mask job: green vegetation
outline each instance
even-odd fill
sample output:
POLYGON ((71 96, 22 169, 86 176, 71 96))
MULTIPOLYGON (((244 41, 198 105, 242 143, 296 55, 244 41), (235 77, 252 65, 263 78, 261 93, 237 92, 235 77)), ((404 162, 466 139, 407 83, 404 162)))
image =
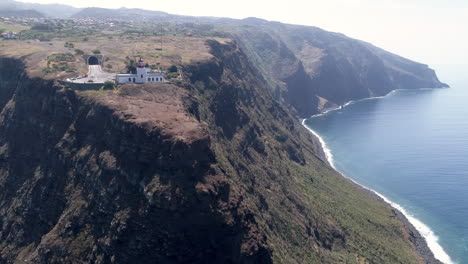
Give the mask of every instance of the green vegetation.
POLYGON ((104 90, 111 90, 115 89, 115 83, 111 81, 105 81, 101 89, 104 90))
POLYGON ((99 49, 95 49, 91 51, 93 52, 92 53, 96 55, 101 54, 101 51, 99 49))
POLYGON ((178 73, 178 69, 176 65, 172 65, 168 68, 168 72, 165 76, 165 77, 167 80, 176 79, 178 78, 180 74, 178 73))
POLYGON ((61 62, 57 63, 48 65, 48 67, 44 69, 43 68, 43 73, 47 74, 57 72, 69 72, 67 73, 75 72, 76 70, 75 68, 70 66, 68 63, 64 62, 61 62))
POLYGON ((48 62, 71 62, 75 61, 75 57, 73 54, 69 53, 54 53, 56 54, 52 54, 47 57, 48 62))
POLYGON ((79 36, 90 35, 88 34, 93 34, 93 31, 87 30, 78 29, 70 28, 64 29, 41 30, 24 30, 19 33, 20 39, 26 40, 29 39, 35 39, 51 41, 51 40, 58 39, 75 38, 79 36))
POLYGON ((179 77, 179 74, 176 72, 170 72, 166 74, 165 77, 167 80, 175 79, 179 77))
POLYGON ((125 65, 126 71, 127 73, 131 73, 135 74, 137 70, 136 63, 136 61, 132 59, 131 59, 128 57, 126 57, 125 65))
POLYGON ((75 60, 75 56, 73 54, 69 53, 54 53, 56 54, 52 54, 47 57, 47 68, 43 69, 43 73, 47 74, 57 72, 75 72, 76 70, 77 69, 67 63, 72 62, 76 61, 75 60))
POLYGON ((178 69, 176 65, 172 65, 168 68, 168 72, 173 73, 178 72, 178 69))
POLYGON ((66 42, 64 45, 64 47, 69 48, 74 48, 74 44, 70 42, 66 42))
POLYGON ((13 24, 5 23, 1 21, 0 22, 0 28, 4 30, 4 32, 8 32, 10 31, 15 32, 19 32, 24 30, 28 30, 30 27, 23 25, 17 24, 13 24))
POLYGON ((84 51, 80 49, 75 49, 75 54, 78 55, 84 55, 84 51))
POLYGON ((31 27, 31 30, 42 31, 52 31, 57 28, 57 27, 52 24, 44 23, 39 23, 41 24, 36 24, 31 27))

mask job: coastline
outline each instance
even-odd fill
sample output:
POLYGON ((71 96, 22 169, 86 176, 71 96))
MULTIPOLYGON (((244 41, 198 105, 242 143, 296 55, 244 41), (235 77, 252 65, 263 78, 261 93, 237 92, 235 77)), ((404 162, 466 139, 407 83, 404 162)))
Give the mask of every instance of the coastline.
MULTIPOLYGON (((374 198, 378 199, 390 206, 396 218, 400 220, 404 225, 410 236, 410 240, 426 264, 452 264, 454 263, 448 255, 438 243, 438 239, 429 227, 421 221, 410 214, 402 207, 381 194, 355 181, 336 168, 334 162, 332 153, 323 139, 319 134, 305 124, 306 119, 300 119, 301 123, 320 143, 326 162, 346 179, 353 184, 367 193, 374 198)), ((393 91, 384 96, 367 98, 356 101, 349 101, 342 107, 345 107, 353 103, 365 100, 382 98, 397 91, 398 90, 393 90, 393 91)), ((311 117, 324 115, 332 111, 341 109, 341 107, 337 108, 327 109, 321 113, 311 117)))

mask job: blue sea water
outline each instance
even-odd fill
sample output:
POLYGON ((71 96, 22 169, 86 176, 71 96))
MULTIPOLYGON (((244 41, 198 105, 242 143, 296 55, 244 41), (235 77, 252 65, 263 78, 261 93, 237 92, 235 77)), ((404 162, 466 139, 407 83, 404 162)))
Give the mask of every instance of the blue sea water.
POLYGON ((345 175, 358 183, 375 191, 402 207, 416 226, 420 224, 419 228, 428 241, 437 258, 447 263, 468 263, 468 80, 452 75, 447 70, 441 79, 453 87, 446 89, 398 90, 382 98, 369 99, 351 103, 344 108, 306 119, 304 124, 318 134, 323 140, 331 153, 334 167, 345 175))

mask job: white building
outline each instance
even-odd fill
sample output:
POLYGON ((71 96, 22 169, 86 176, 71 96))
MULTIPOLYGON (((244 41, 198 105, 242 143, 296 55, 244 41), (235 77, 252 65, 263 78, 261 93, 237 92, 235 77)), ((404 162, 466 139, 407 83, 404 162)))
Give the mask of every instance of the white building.
POLYGON ((5 32, 0 35, 5 39, 16 39, 17 37, 16 33, 12 32, 5 32))
POLYGON ((146 68, 145 65, 144 61, 140 58, 139 62, 138 60, 137 70, 136 74, 118 74, 116 75, 116 79, 117 83, 121 84, 128 83, 153 83, 164 82, 164 74, 160 72, 151 72, 151 68, 146 68))

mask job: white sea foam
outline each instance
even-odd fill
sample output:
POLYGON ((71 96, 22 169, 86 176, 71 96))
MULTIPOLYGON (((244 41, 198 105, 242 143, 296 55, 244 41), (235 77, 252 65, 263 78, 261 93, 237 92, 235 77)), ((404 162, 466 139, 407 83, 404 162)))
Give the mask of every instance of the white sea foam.
MULTIPOLYGON (((317 137, 321 145, 327 159, 327 160, 333 168, 345 177, 364 188, 374 193, 380 197, 394 208, 401 212, 416 229, 425 240, 429 248, 434 254, 435 258, 446 264, 456 264, 453 261, 438 242, 438 238, 430 228, 420 220, 415 217, 411 214, 406 211, 402 206, 392 201, 383 195, 375 191, 364 186, 350 178, 336 168, 334 162, 332 151, 328 147, 326 143, 320 135, 312 129, 305 124, 306 119, 303 119, 301 122, 304 127, 317 137)), ((380 97, 375 97, 363 99, 364 100, 383 98, 384 96, 380 97)), ((338 109, 331 109, 325 113, 325 112, 316 116, 322 115, 338 109)), ((343 106, 345 107, 355 102, 354 101, 350 101, 343 106)), ((396 90, 388 94, 388 95, 393 94, 396 90)))
POLYGON ((317 137, 321 145, 327 160, 333 168, 335 168, 333 162, 333 156, 330 149, 327 147, 326 143, 320 135, 306 125, 305 124, 306 119, 303 119, 301 122, 304 127, 308 130, 316 137, 317 137))
MULTIPOLYGON (((312 117, 322 116, 334 111, 343 109, 344 108, 350 105, 360 101, 371 100, 380 99, 395 93, 396 92, 400 90, 398 89, 396 90, 394 90, 387 94, 383 96, 378 96, 360 99, 355 101, 351 101, 353 100, 347 102, 341 106, 331 108, 327 109, 320 113, 315 115, 311 116, 312 117)), ((422 90, 427 88, 420 88, 422 90)), ((418 90, 420 89, 416 89, 414 90, 418 90)), ((430 89, 429 87, 428 89, 430 89)))
POLYGON ((382 198, 386 202, 396 209, 403 213, 408 220, 416 229, 426 241, 429 248, 437 259, 446 264, 454 264, 454 262, 438 242, 439 239, 429 227, 421 221, 408 212, 401 206, 391 201, 386 197, 375 191, 370 190, 382 198))

